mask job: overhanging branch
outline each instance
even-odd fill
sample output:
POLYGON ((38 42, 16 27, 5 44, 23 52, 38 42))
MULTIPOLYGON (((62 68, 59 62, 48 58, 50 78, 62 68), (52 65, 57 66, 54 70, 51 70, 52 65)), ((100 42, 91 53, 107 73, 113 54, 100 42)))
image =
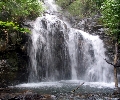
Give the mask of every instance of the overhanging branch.
POLYGON ((110 62, 106 59, 104 59, 107 63, 115 67, 120 67, 119 65, 116 65, 110 62))

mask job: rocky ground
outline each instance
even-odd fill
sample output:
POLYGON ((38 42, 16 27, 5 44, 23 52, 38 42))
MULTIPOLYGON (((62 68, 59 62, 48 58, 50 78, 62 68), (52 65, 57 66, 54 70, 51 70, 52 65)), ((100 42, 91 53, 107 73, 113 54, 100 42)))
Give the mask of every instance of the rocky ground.
POLYGON ((103 93, 83 93, 85 94, 79 93, 71 93, 73 92, 67 93, 61 93, 53 95, 49 94, 42 94, 36 93, 31 90, 24 90, 17 92, 16 93, 14 89, 14 91, 10 88, 1 88, 0 91, 0 100, 120 100, 120 93, 116 92, 112 93, 113 94, 103 93))

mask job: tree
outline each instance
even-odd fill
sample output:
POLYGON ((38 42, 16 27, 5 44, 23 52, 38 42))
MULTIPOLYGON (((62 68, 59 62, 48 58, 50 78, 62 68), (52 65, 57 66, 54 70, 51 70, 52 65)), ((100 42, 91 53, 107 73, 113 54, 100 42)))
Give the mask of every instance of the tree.
POLYGON ((39 16, 44 10, 41 2, 38 2, 38 0, 2 0, 4 1, 0 1, 0 26, 1 26, 5 27, 9 29, 9 27, 7 26, 9 26, 13 27, 14 25, 14 31, 16 28, 16 30, 20 29, 19 31, 24 32, 22 31, 21 31, 21 26, 22 28, 23 22, 27 19, 33 19, 39 16), (20 28, 18 28, 19 26, 20 28), (10 24, 11 23, 13 24, 10 24))
POLYGON ((101 5, 102 15, 103 22, 105 27, 108 28, 107 34, 111 36, 115 42, 115 46, 114 61, 114 65, 113 63, 114 67, 114 71, 115 83, 115 87, 118 87, 117 71, 118 54, 118 46, 120 42, 120 0, 105 0, 102 6, 101 5))
POLYGON ((38 17, 43 11, 44 10, 41 2, 38 2, 38 0, 2 0, 4 1, 0 1, 0 13, 1 11, 0 15, 0 18, 2 18, 2 20, 13 21, 19 21, 20 18, 24 19, 28 18, 32 18, 30 19, 38 17))
MULTIPOLYGON (((29 19, 31 20, 32 18, 32 20, 39 16, 40 16, 41 12, 42 14, 44 10, 42 3, 43 2, 38 2, 38 0, 1 0, 0 3, 0 33, 1 33, 0 35, 4 34, 4 38, 6 38, 6 43, 8 43, 9 34, 12 33, 18 34, 19 33, 29 33, 31 32, 27 29, 29 28, 24 28, 24 21, 28 20, 29 19)), ((1 41, 4 39, 0 38, 0 42, 1 41)))

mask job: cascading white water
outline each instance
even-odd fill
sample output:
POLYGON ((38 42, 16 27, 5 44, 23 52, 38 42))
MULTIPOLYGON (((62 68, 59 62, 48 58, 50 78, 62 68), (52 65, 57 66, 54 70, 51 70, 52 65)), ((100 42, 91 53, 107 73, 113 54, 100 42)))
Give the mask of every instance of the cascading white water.
POLYGON ((104 45, 101 39, 97 36, 93 36, 88 33, 72 28, 68 28, 66 22, 63 21, 58 18, 57 15, 56 15, 52 13, 58 11, 57 10, 56 5, 53 5, 54 1, 50 0, 45 0, 45 3, 49 6, 49 14, 46 14, 42 17, 36 19, 33 26, 30 45, 29 49, 30 63, 30 69, 29 82, 44 81, 68 80, 72 79, 73 80, 82 80, 91 81, 108 82, 112 81, 112 77, 113 75, 111 73, 112 67, 105 62, 104 58, 106 58, 104 45))
POLYGON ((112 72, 112 68, 109 64, 108 65, 104 59, 105 58, 106 58, 105 54, 105 50, 103 42, 99 37, 100 36, 93 36, 87 33, 80 30, 74 29, 70 29, 69 36, 69 40, 68 45, 70 58, 71 60, 71 65, 72 79, 80 79, 88 81, 94 81, 105 82, 109 82, 113 80, 112 72), (77 70, 81 70, 80 72, 77 70), (83 72, 81 75, 82 70, 83 72), (81 53, 82 51, 82 55, 81 53))
MULTIPOLYGON (((105 50, 103 42, 99 37, 100 36, 93 36, 87 33, 80 30, 72 29, 73 32, 71 33, 79 33, 77 34, 76 35, 76 40, 74 40, 74 43, 78 46, 79 46, 78 41, 80 33, 83 36, 84 40, 83 44, 82 42, 82 47, 81 49, 83 53, 83 60, 84 66, 82 66, 87 68, 85 68, 86 70, 84 76, 83 80, 84 78, 87 81, 94 81, 105 82, 109 82, 113 80, 113 77, 111 73, 112 73, 111 70, 112 72, 112 68, 109 64, 105 63, 107 62, 103 59, 106 58, 105 54, 105 50), (76 41, 77 39, 77 43, 76 41)), ((76 54, 76 56, 74 57, 78 58, 78 54, 77 56, 78 53, 76 53, 77 52, 79 52, 78 47, 74 48, 77 50, 75 51, 76 54)), ((79 63, 79 62, 80 61, 76 62, 79 63)), ((73 56, 72 59, 74 58, 73 56)), ((77 67, 79 66, 78 64, 77 67)))
POLYGON ((70 29, 69 35, 68 46, 70 58, 71 64, 71 71, 72 75, 71 79, 73 80, 77 80, 78 78, 77 79, 77 74, 76 69, 77 71, 76 67, 77 69, 77 56, 78 52, 77 54, 78 50, 78 36, 77 35, 73 33, 72 29, 70 29))

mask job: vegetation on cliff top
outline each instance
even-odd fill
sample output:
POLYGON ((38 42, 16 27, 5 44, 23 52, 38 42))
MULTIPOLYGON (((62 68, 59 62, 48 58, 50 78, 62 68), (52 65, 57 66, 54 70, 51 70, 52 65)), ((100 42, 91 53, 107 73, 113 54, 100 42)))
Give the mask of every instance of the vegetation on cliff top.
POLYGON ((102 4, 104 0, 56 0, 57 4, 59 5, 64 9, 68 11, 74 16, 79 16, 79 18, 89 17, 96 14, 97 13, 99 13, 100 9, 100 7, 102 4))
POLYGON ((22 32, 24 33, 29 31, 27 29, 22 27, 23 23, 26 19, 33 19, 39 16, 43 11, 44 10, 41 2, 39 2, 36 0, 2 0, 4 1, 0 1, 0 32, 5 32, 5 29, 9 34, 9 30, 20 31, 18 32, 22 32))

